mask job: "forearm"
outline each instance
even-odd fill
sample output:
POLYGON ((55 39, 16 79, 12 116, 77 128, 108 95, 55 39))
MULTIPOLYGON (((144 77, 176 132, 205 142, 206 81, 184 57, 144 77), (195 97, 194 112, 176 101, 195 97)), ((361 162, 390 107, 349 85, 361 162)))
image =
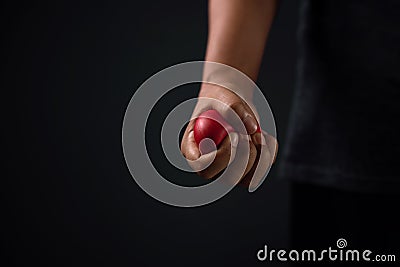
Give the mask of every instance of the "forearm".
POLYGON ((255 189, 269 168, 273 160, 267 157, 275 155, 276 141, 266 142, 267 134, 262 131, 257 120, 258 114, 252 103, 254 82, 257 78, 267 36, 271 26, 276 9, 277 0, 209 0, 209 32, 206 56, 205 60, 226 64, 205 63, 203 69, 203 81, 195 109, 182 139, 181 150, 193 168, 202 176, 208 178, 215 177, 231 164, 231 173, 238 173, 250 182, 251 190, 255 189), (234 131, 229 134, 229 138, 225 137, 214 154, 201 152, 199 147, 200 142, 195 140, 195 124, 199 115, 208 110, 214 110, 221 115, 223 119, 233 127, 234 131), (237 150, 239 144, 248 148, 247 152, 237 150), (235 167, 246 161, 245 170, 241 167, 235 167), (249 76, 252 80, 238 72, 234 69, 239 70, 249 76), (241 130, 244 125, 247 135, 241 130))
POLYGON ((205 60, 227 64, 241 71, 247 75, 254 81, 257 79, 258 74, 266 41, 275 13, 277 6, 277 0, 209 0, 209 30, 206 56, 205 60))

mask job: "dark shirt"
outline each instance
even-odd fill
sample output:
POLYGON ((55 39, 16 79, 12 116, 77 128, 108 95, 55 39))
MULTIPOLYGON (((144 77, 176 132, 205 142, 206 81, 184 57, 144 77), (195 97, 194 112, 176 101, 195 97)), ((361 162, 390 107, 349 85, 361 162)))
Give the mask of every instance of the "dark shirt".
POLYGON ((288 134, 281 163, 282 176, 297 180, 356 191, 400 192, 400 133, 398 124, 400 119, 400 1, 393 0, 385 1, 360 0, 340 1, 335 0, 321 1, 302 1, 298 34, 299 42, 298 74, 295 91, 294 102, 288 134))

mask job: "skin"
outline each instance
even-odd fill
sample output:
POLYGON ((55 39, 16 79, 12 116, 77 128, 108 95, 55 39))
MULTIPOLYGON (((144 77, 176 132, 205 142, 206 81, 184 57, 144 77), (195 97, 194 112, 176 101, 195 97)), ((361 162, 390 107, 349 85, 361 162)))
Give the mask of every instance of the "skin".
MULTIPOLYGON (((260 133, 256 132, 259 115, 254 108, 250 108, 252 102, 253 90, 248 88, 242 88, 233 92, 220 86, 207 83, 203 83, 198 96, 210 99, 210 101, 204 100, 198 101, 192 115, 194 117, 203 111, 209 109, 216 109, 222 116, 226 117, 226 107, 232 108, 239 117, 245 126, 247 133, 230 133, 219 146, 217 151, 202 155, 193 137, 193 130, 194 120, 191 120, 186 129, 181 144, 181 150, 191 166, 199 175, 208 179, 215 177, 230 164, 234 164, 235 160, 229 160, 231 154, 235 155, 237 145, 241 142, 248 142, 250 147, 250 153, 247 166, 242 179, 243 183, 255 188, 275 159, 277 148, 276 139, 264 132, 260 133), (258 162, 260 162, 258 169, 255 173, 258 162), (234 147, 231 152, 231 141, 234 147), (253 182, 249 182, 253 176, 253 182), (213 99, 221 102, 211 101, 213 99)), ((205 60, 214 62, 223 63, 239 70, 255 81, 257 78, 267 38, 277 7, 277 1, 273 0, 209 0, 209 30, 206 55, 205 60)))

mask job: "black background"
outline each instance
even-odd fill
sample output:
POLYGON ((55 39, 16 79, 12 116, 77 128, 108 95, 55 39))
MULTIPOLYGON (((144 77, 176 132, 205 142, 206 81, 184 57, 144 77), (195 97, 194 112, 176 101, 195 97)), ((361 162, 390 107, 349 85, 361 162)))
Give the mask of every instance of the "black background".
MULTIPOLYGON (((73 266, 216 266, 257 264, 256 253, 264 244, 276 248, 287 248, 289 240, 289 185, 277 178, 278 160, 262 187, 250 195, 244 187, 238 187, 220 200, 204 207, 187 209, 168 206, 155 200, 142 191, 131 178, 123 158, 121 142, 121 127, 126 106, 136 89, 150 76, 166 67, 182 62, 203 59, 206 46, 207 28, 207 1, 101 1, 91 2, 69 1, 32 1, 1 4, 2 50, 2 89, 4 146, 6 175, 2 176, 1 195, 3 204, 2 221, 7 223, 1 229, 2 261, 10 265, 73 266)), ((283 146, 294 81, 296 46, 296 31, 298 7, 296 1, 282 1, 267 45, 258 83, 269 101, 276 119, 278 139, 283 146)), ((190 87, 186 96, 194 95, 196 88, 190 87)), ((160 125, 162 121, 153 120, 154 125, 160 125)), ((181 176, 180 181, 193 176, 181 176)), ((158 142, 156 133, 153 138, 158 142)))

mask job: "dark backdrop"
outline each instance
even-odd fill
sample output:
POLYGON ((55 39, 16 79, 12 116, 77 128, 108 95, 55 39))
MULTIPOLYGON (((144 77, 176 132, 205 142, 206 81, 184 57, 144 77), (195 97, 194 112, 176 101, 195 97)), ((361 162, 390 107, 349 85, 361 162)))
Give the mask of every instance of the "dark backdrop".
MULTIPOLYGON (((288 248, 289 231, 289 186, 277 178, 277 166, 273 167, 268 179, 259 190, 250 195, 244 187, 237 188, 220 200, 204 207, 187 209, 168 206, 153 199, 141 190, 132 179, 124 162, 121 145, 121 126, 125 108, 137 87, 151 75, 168 66, 187 61, 204 59, 207 31, 207 1, 38 1, 1 3, 2 51, 2 77, 1 81, 3 118, 5 169, 2 179, 1 194, 3 207, 2 220, 7 223, 1 230, 2 261, 10 265, 73 266, 200 266, 256 265, 256 252, 265 244, 277 248, 288 248)), ((297 21, 297 1, 283 1, 272 29, 258 83, 269 101, 276 118, 278 137, 282 148, 285 133, 294 79, 295 59, 295 33, 297 21)), ((184 97, 193 96, 198 88, 190 87, 184 97)), ((164 158, 153 153, 153 159, 161 165, 164 158)), ((153 119, 152 123, 159 126, 161 119, 153 119)))

